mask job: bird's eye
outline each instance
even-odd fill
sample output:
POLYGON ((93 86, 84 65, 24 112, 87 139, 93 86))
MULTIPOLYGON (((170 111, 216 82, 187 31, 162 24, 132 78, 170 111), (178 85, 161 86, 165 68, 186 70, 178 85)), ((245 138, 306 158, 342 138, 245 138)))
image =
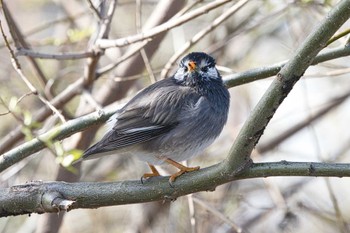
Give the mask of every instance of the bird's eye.
POLYGON ((203 72, 207 72, 208 70, 208 66, 205 66, 201 68, 202 73, 203 72))
POLYGON ((185 73, 186 72, 188 71, 188 67, 186 66, 183 67, 185 73))

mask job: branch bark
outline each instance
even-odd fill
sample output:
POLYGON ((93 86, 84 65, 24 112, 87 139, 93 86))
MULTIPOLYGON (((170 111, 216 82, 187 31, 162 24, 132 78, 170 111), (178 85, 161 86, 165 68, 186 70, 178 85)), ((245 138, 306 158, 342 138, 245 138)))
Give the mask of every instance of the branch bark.
MULTIPOLYGON (((43 141, 48 140, 49 136, 56 132, 57 136, 55 139, 60 140, 66 138, 75 133, 82 131, 91 126, 100 124, 107 120, 114 112, 113 110, 107 110, 103 112, 97 112, 93 114, 85 116, 81 118, 70 121, 41 135, 37 138, 32 140, 22 144, 15 148, 5 153, 0 156, 0 172, 34 153, 39 151, 45 147, 45 143, 37 139, 40 138, 44 138, 43 141)), ((254 69, 233 75, 227 76, 225 79, 225 83, 229 88, 269 77, 275 75, 284 66, 285 62, 267 67, 254 69)), ((312 64, 314 65, 326 61, 350 55, 350 46, 346 46, 340 48, 332 49, 326 52, 320 53, 315 59, 312 64)), ((70 95, 61 95, 69 97, 73 96, 81 87, 84 81, 80 79, 70 88, 65 90, 64 92, 70 95)), ((59 97, 55 103, 61 103, 60 98, 59 97)), ((21 133, 20 125, 16 132, 21 133)))
POLYGON ((250 158, 250 154, 258 142, 266 127, 278 108, 282 103, 297 82, 314 60, 316 56, 326 45, 328 41, 336 32, 350 17, 350 0, 343 0, 330 11, 328 15, 306 39, 294 55, 280 71, 275 79, 252 112, 250 116, 244 124, 231 149, 227 158, 225 171, 229 173, 233 171, 250 158))
POLYGON ((222 172, 223 163, 218 164, 198 171, 185 174, 177 179, 175 187, 171 187, 168 183, 168 178, 164 177, 155 177, 142 184, 141 181, 97 182, 81 182, 77 183, 57 182, 47 182, 37 181, 4 189, 0 189, 0 217, 36 213, 47 213, 63 211, 67 211, 80 208, 97 208, 105 206, 140 203, 163 200, 164 201, 172 201, 181 196, 200 191, 214 191, 217 186, 235 180, 261 177, 280 176, 303 176, 350 177, 350 164, 336 164, 280 161, 282 162, 262 163, 252 164, 250 168, 239 174, 228 176, 222 172))
POLYGON ((281 70, 246 122, 231 149, 227 159, 213 166, 181 176, 175 181, 175 188, 169 186, 167 178, 154 178, 143 184, 138 181, 129 181, 106 183, 64 183, 60 182, 28 184, 0 190, 0 199, 2 216, 27 213, 33 211, 37 213, 50 212, 80 208, 96 208, 101 206, 143 202, 159 200, 173 200, 180 196, 195 192, 212 190, 217 186, 234 180, 252 178, 272 176, 350 176, 350 164, 304 163, 282 161, 278 163, 266 163, 254 164, 250 163, 250 155, 267 125, 277 109, 314 59, 319 51, 324 48, 327 42, 336 31, 350 16, 350 0, 343 0, 335 7, 317 28, 305 41, 290 60, 281 70), (12 203, 9 199, 18 197, 19 203, 23 202, 23 207, 19 204, 8 209, 12 203), (27 195, 32 204, 28 203, 21 196, 22 192, 27 195), (40 196, 44 196, 44 200, 35 201, 40 196), (34 196, 29 195, 32 191, 34 196), (30 192, 25 192, 28 188, 30 192))

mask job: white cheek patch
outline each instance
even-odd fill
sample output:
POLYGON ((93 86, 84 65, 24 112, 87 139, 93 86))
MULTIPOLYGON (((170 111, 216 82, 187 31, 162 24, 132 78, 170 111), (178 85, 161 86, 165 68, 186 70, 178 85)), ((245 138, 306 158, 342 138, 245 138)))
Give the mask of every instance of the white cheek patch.
POLYGON ((204 67, 208 65, 206 60, 204 59, 200 61, 199 67, 204 67))
POLYGON ((179 81, 183 81, 185 76, 184 74, 185 74, 183 70, 184 69, 179 68, 181 69, 178 69, 174 76, 175 79, 179 81))
POLYGON ((208 79, 219 79, 219 77, 220 77, 218 72, 216 68, 214 67, 209 68, 206 72, 202 71, 200 71, 200 72, 203 78, 208 79))
POLYGON ((214 67, 212 67, 208 69, 207 74, 210 78, 218 79, 219 77, 219 75, 217 69, 214 67))

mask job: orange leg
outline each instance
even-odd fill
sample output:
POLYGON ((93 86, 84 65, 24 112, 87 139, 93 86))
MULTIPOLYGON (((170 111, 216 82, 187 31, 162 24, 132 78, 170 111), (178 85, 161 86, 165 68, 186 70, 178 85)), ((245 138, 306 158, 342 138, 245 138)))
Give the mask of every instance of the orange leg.
POLYGON ((152 165, 148 163, 149 168, 150 166, 151 172, 152 173, 146 173, 142 176, 141 180, 144 179, 156 176, 160 176, 160 174, 155 167, 155 166, 152 165))
POLYGON ((164 161, 174 166, 179 169, 180 169, 180 171, 171 175, 169 179, 169 183, 172 184, 178 176, 182 175, 184 173, 199 170, 200 168, 199 166, 195 167, 187 167, 171 159, 168 159, 168 158, 164 161))

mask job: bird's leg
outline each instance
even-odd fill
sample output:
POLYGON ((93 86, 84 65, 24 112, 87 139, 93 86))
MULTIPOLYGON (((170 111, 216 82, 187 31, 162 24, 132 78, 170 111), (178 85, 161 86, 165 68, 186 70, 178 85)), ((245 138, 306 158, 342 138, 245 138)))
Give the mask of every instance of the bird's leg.
POLYGON ((169 179, 169 183, 172 184, 178 176, 182 175, 184 173, 199 170, 200 168, 199 166, 195 167, 187 167, 171 159, 168 158, 164 161, 174 166, 179 169, 181 170, 176 173, 172 174, 169 179))
POLYGON ((156 168, 155 167, 155 166, 148 163, 149 168, 150 166, 151 172, 152 173, 146 173, 141 177, 141 181, 143 184, 143 179, 145 179, 156 176, 160 176, 160 174, 156 168))

